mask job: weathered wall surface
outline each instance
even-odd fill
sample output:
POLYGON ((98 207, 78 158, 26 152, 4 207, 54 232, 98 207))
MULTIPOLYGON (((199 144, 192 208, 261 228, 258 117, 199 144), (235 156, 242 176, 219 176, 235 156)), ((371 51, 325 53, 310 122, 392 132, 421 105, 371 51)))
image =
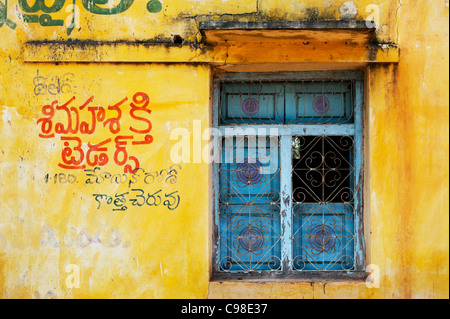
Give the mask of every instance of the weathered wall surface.
MULTIPOLYGON (((196 261, 208 259, 208 187, 207 164, 177 165, 171 163, 168 148, 172 128, 183 127, 191 129, 193 117, 207 127, 209 120, 209 70, 201 66, 121 65, 61 65, 34 65, 24 67, 24 79, 16 101, 30 101, 29 105, 3 107, 2 112, 2 216, 2 277, 3 297, 29 297, 37 295, 43 297, 49 292, 59 298, 74 297, 153 297, 196 296, 206 289, 209 264, 196 261), (109 126, 97 125, 91 134, 75 133, 66 135, 80 139, 83 145, 103 143, 100 151, 88 154, 85 149, 84 169, 66 169, 60 166, 76 167, 71 161, 72 157, 78 161, 82 155, 76 150, 63 161, 64 142, 57 137, 39 138, 42 131, 36 119, 42 118, 41 107, 56 99, 61 106, 71 100, 74 95, 75 99, 67 106, 78 108, 94 97, 88 107, 79 111, 81 132, 84 120, 92 131, 89 107, 108 107, 129 98, 120 105, 122 116, 119 133, 113 136, 109 126), (131 144, 144 141, 147 135, 130 131, 130 127, 138 131, 147 130, 148 123, 131 118, 131 104, 137 91, 150 96, 151 144, 131 144), (63 88, 71 91, 52 98, 49 92, 36 96, 33 81, 38 73, 44 77, 70 77, 72 81, 63 88), (72 263, 81 267, 80 289, 65 290, 66 267, 72 263), (123 178, 126 165, 135 166, 132 155, 138 160, 141 170, 137 179, 123 178), (116 154, 115 136, 121 136, 125 151, 116 154), (102 165, 102 154, 108 155, 108 164, 94 171, 94 166, 102 165), (93 163, 99 158, 97 165, 90 165, 88 155, 93 163), (125 155, 129 159, 122 165, 116 164, 123 162, 125 155), (148 199, 148 192, 155 196, 148 199)), ((66 127, 67 119, 55 106, 55 119, 59 116, 66 127)), ((116 118, 117 112, 109 109, 105 118, 116 118)), ((145 117, 147 112, 140 110, 133 113, 137 117, 145 117)), ((71 147, 78 144, 78 140, 67 140, 71 147)))
MULTIPOLYGON (((32 1, 4 1, 0 2, 0 132, 0 297, 5 298, 248 298, 448 298, 448 238, 449 234, 448 185, 448 65, 448 1, 356 1, 343 5, 344 1, 249 1, 110 1, 112 6, 96 5, 94 1, 36 1, 34 7, 27 8, 32 1), (251 50, 240 44, 227 51, 205 44, 197 26, 198 21, 226 21, 343 20, 378 20, 375 42, 393 44, 400 49, 399 63, 369 63, 360 57, 366 54, 337 40, 328 48, 315 42, 319 57, 317 68, 345 68, 351 60, 366 71, 366 155, 365 212, 367 263, 377 265, 380 271, 380 288, 368 288, 364 282, 291 282, 247 283, 209 282, 211 202, 211 166, 201 160, 201 150, 191 147, 189 163, 173 164, 169 152, 176 142, 169 137, 177 127, 188 133, 192 145, 201 138, 201 131, 211 125, 211 77, 215 71, 211 66, 232 61, 237 64, 252 58, 267 70, 279 70, 277 59, 298 71, 308 67, 295 52, 295 43, 273 46, 269 56, 265 50, 251 50), (139 163, 140 171, 136 178, 125 175, 139 163), (326 61, 326 49, 340 54, 326 61), (68 128, 67 116, 70 112, 74 125, 68 128), (350 61, 341 60, 347 50, 350 61)), ((250 68, 243 63, 239 67, 240 72, 250 68)))

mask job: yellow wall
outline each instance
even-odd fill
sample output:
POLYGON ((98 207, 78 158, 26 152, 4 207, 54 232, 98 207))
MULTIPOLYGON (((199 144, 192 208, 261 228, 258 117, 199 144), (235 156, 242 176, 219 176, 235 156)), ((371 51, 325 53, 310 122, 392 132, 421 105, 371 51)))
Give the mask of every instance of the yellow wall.
MULTIPOLYGON (((356 20, 367 19, 376 4, 380 14, 376 35, 379 42, 395 44, 399 49, 398 63, 388 63, 393 55, 378 48, 378 59, 369 61, 366 47, 352 50, 336 39, 329 49, 318 42, 312 44, 320 54, 298 55, 295 42, 260 44, 273 51, 251 49, 242 42, 228 48, 207 46, 203 43, 196 22, 203 20, 341 20, 340 7, 344 1, 275 1, 191 0, 162 2, 162 11, 151 13, 146 8, 147 1, 137 1, 125 12, 115 15, 97 15, 89 13, 78 0, 79 21, 71 33, 66 34, 72 13, 68 0, 61 11, 51 14, 54 19, 64 20, 64 26, 45 26, 21 21, 18 1, 2 1, 0 5, 0 132, 0 297, 5 298, 283 298, 448 298, 448 239, 449 235, 448 184, 448 65, 448 0, 354 1, 358 9, 356 20), (368 288, 364 282, 210 282, 211 169, 208 164, 198 160, 199 152, 195 148, 188 163, 172 166, 169 149, 176 143, 169 137, 175 128, 186 128, 194 145, 199 126, 203 129, 211 126, 211 78, 217 70, 212 66, 221 66, 222 70, 288 70, 362 68, 366 73, 366 140, 365 213, 367 262, 380 268, 380 288, 368 288), (87 185, 86 171, 61 169, 64 142, 60 137, 40 138, 42 107, 57 100, 60 105, 76 97, 70 106, 78 107, 94 95, 91 105, 105 107, 107 119, 116 113, 106 108, 125 98, 120 135, 133 135, 138 142, 144 135, 130 132, 130 126, 142 131, 146 125, 130 116, 130 104, 138 91, 148 95, 153 142, 127 146, 128 155, 138 157, 142 175, 136 183, 115 184, 108 179, 87 185), (113 204, 99 206, 93 194, 117 195, 126 192, 136 197, 138 188, 150 193, 161 189, 162 202, 159 206, 134 206, 129 202, 125 211, 112 211, 113 204), (69 288, 66 281, 74 272, 67 265, 74 265, 80 268, 80 288, 69 288), (179 206, 172 210, 163 204, 165 195, 175 191, 180 197, 179 206), (72 174, 77 180, 71 183, 53 179, 57 173, 72 174), (171 43, 175 34, 186 40, 183 48, 171 43), (326 51, 340 52, 327 60, 326 51), (176 170, 175 178, 167 175, 171 168, 176 170), (40 86, 44 76, 47 89, 40 86)), ((84 148, 116 136, 100 123, 93 134, 71 134, 82 139, 84 148)), ((109 162, 100 170, 104 173, 122 174, 125 168, 113 161, 115 147, 113 139, 108 145, 109 162)), ((81 121, 89 121, 88 108, 80 111, 81 121)))

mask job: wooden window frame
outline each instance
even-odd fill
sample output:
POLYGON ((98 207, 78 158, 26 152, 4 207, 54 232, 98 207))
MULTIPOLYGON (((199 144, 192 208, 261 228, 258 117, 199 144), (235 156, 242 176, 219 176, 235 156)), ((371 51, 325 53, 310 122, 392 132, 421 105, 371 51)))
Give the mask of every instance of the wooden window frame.
MULTIPOLYGON (((296 135, 353 135, 356 158, 354 163, 355 169, 354 225, 355 233, 355 245, 354 254, 355 270, 331 271, 318 270, 314 271, 292 270, 292 242, 290 238, 292 231, 292 226, 290 221, 292 212, 292 156, 280 156, 281 230, 282 228, 281 249, 282 271, 274 271, 228 272, 219 271, 218 262, 218 256, 219 202, 218 198, 219 190, 218 162, 213 165, 213 223, 212 239, 211 280, 252 280, 263 281, 274 280, 294 281, 298 279, 305 280, 363 280, 366 276, 366 256, 364 238, 363 205, 364 161, 363 109, 364 105, 364 72, 356 70, 347 71, 307 71, 303 72, 237 73, 223 75, 213 80, 213 128, 218 129, 221 137, 227 136, 230 128, 236 129, 238 127, 244 132, 248 129, 269 128, 277 128, 279 138, 279 154, 292 154, 292 137, 296 135), (326 124, 322 125, 302 124, 277 125, 273 124, 239 125, 219 125, 221 83, 228 81, 305 81, 350 80, 354 81, 354 121, 350 124, 326 124)), ((214 143, 218 146, 218 137, 214 135, 214 143)), ((231 135, 236 136, 235 132, 231 135)))

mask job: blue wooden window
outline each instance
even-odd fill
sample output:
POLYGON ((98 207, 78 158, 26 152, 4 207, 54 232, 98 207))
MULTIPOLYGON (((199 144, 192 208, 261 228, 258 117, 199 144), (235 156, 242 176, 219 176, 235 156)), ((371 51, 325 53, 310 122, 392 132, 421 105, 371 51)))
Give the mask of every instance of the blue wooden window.
POLYGON ((251 141, 251 137, 232 137, 222 139, 222 162, 219 169, 219 182, 220 186, 218 195, 219 209, 220 257, 219 264, 220 270, 227 271, 281 270, 281 264, 280 183, 279 155, 277 139, 259 141, 255 139, 253 147, 251 141))
POLYGON ((362 215, 362 184, 363 180, 362 133, 363 82, 361 73, 350 71, 336 72, 307 72, 264 74, 241 74, 225 76, 216 81, 214 123, 221 133, 215 136, 216 151, 220 159, 215 165, 214 186, 215 194, 213 275, 218 278, 294 278, 299 277, 354 278, 364 276, 365 256, 362 215))
POLYGON ((311 81, 285 82, 286 83, 259 81, 252 82, 248 81, 231 82, 224 85, 222 89, 220 115, 219 123, 223 125, 238 124, 332 124, 353 123, 353 109, 352 105, 353 87, 353 81, 311 81))

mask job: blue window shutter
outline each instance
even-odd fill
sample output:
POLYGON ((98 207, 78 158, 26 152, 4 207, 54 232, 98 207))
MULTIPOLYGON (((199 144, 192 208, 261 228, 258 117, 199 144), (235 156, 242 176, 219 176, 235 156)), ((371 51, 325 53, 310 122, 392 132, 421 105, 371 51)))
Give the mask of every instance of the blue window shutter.
POLYGON ((281 237, 280 208, 280 176, 278 147, 268 147, 272 144, 265 141, 260 146, 258 140, 254 146, 249 145, 249 137, 236 137, 228 139, 224 138, 222 144, 222 162, 219 168, 218 216, 219 220, 219 266, 221 270, 230 272, 239 271, 270 270, 281 270, 281 237))
POLYGON ((223 86, 222 97, 221 120, 222 124, 271 124, 282 123, 284 120, 284 86, 280 84, 276 84, 268 82, 232 82, 223 86))
POLYGON ((235 79, 223 78, 215 91, 214 122, 223 136, 215 137, 217 149, 220 149, 221 161, 215 164, 214 182, 215 200, 215 249, 213 273, 220 277, 220 273, 255 278, 264 278, 263 273, 272 278, 292 278, 335 274, 339 276, 364 276, 365 256, 362 215, 363 140, 362 136, 363 84, 360 72, 342 72, 314 72, 280 73, 277 77, 283 81, 270 81, 257 74, 241 74, 235 79), (279 148, 275 149, 248 142, 252 139, 251 130, 256 133, 261 128, 278 130, 279 148), (277 168, 268 174, 257 174, 266 164, 260 161, 267 157, 277 168), (306 144, 294 146, 296 138, 319 143, 312 148, 306 144), (237 133, 226 131, 237 128, 245 130, 250 129, 249 133, 237 133), (300 198, 299 188, 303 188, 308 195, 300 198), (296 156, 304 157, 301 161, 296 156))

